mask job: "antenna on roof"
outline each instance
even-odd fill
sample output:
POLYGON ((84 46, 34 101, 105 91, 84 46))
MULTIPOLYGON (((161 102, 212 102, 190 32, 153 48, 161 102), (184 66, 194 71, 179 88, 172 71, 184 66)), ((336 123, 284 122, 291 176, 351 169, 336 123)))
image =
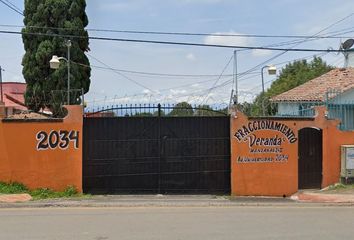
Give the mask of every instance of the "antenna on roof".
POLYGON ((339 49, 343 54, 345 58, 344 67, 346 68, 352 66, 353 60, 353 58, 354 48, 352 52, 351 48, 354 44, 354 39, 347 39, 346 41, 340 44, 340 49, 339 49))

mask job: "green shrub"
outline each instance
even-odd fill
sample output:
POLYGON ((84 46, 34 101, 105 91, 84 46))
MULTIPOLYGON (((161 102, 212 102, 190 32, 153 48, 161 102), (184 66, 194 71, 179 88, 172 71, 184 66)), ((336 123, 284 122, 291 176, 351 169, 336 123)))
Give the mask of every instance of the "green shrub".
POLYGON ((28 192, 28 188, 23 184, 15 182, 6 183, 4 182, 0 182, 0 194, 15 194, 26 193, 28 192))
POLYGON ((57 192, 47 188, 41 188, 33 190, 30 190, 23 184, 15 182, 6 183, 4 182, 0 182, 0 194, 18 194, 27 193, 31 195, 34 200, 44 199, 55 198, 79 197, 83 195, 78 193, 77 189, 73 186, 69 186, 66 188, 61 192, 57 192))
POLYGON ((78 194, 78 192, 76 188, 77 187, 72 186, 68 186, 64 191, 64 197, 70 197, 74 196, 78 194))

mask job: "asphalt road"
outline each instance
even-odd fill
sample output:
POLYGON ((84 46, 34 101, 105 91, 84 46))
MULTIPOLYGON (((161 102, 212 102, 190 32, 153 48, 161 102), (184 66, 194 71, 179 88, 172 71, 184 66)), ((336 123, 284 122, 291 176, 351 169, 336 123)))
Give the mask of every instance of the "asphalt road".
POLYGON ((84 208, 70 209, 66 208, 58 209, 0 209, 0 239, 13 240, 36 240, 49 239, 68 240, 73 239, 78 240, 135 239, 153 240, 166 239, 196 240, 251 239, 284 239, 353 239, 354 233, 354 207, 296 206, 260 207, 243 207, 179 207, 151 208, 147 207, 141 208, 84 208))

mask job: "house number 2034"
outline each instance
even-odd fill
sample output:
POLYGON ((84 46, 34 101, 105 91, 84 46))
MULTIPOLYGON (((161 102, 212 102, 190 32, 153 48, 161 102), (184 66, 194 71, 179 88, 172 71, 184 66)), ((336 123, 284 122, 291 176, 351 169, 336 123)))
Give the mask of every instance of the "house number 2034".
POLYGON ((41 150, 56 149, 58 148, 63 150, 68 149, 69 146, 71 142, 72 142, 75 149, 79 149, 79 131, 75 131, 73 130, 69 131, 65 130, 61 130, 57 131, 54 130, 49 132, 43 131, 38 132, 36 136, 37 142, 37 150, 41 150))

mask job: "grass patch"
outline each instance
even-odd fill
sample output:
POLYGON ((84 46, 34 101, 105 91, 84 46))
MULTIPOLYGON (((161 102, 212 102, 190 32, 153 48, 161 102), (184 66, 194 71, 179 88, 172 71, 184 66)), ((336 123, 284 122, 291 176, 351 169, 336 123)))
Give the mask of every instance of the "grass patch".
POLYGON ((332 185, 328 187, 328 190, 347 190, 354 189, 354 184, 349 184, 347 185, 342 183, 339 183, 332 185))
POLYGON ((0 194, 15 194, 26 193, 28 192, 28 188, 24 185, 20 183, 14 182, 8 183, 0 182, 0 194))
POLYGON ((26 193, 32 196, 33 200, 49 199, 58 198, 68 198, 81 197, 85 197, 89 196, 84 194, 78 193, 77 189, 73 186, 69 186, 63 191, 59 192, 46 188, 41 188, 33 190, 29 190, 26 186, 20 183, 14 182, 9 183, 1 182, 0 183, 0 194, 22 194, 26 193))

